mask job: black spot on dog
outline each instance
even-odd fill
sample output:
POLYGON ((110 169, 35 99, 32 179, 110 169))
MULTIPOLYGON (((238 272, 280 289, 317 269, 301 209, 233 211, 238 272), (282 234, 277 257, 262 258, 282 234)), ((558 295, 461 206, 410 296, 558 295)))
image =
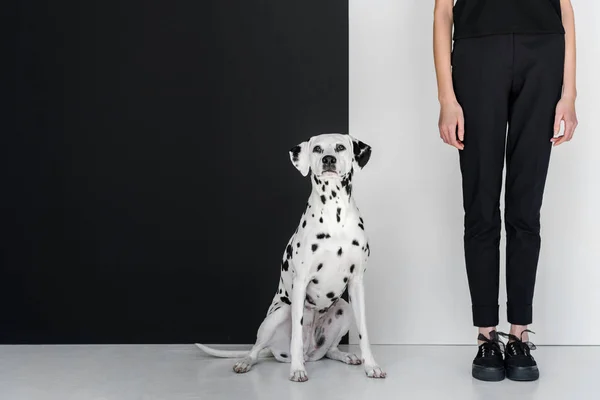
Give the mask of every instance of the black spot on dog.
POLYGON ((341 208, 337 208, 336 217, 338 223, 339 223, 341 219, 340 215, 341 217, 341 208))
POLYGON ((343 280, 344 283, 347 283, 348 282, 348 278, 346 277, 344 277, 343 280))
POLYGON ((282 264, 282 271, 288 271, 289 265, 288 261, 286 259, 282 264))
POLYGON ((317 267, 317 271, 320 271, 323 266, 322 262, 321 265, 320 263, 317 267))
POLYGON ((309 304, 313 305, 317 305, 316 304, 310 295, 307 294, 306 296, 306 300, 309 304))
MULTIPOLYGON (((332 200, 332 196, 329 196, 329 199, 332 200)), ((337 200, 336 203, 337 205, 337 200)))
POLYGON ((303 325, 303 317, 301 317, 301 319, 300 324, 303 325))
POLYGON ((362 339, 362 335, 360 333, 359 335, 359 339, 362 339))
POLYGON ((319 179, 315 176, 317 175, 313 175, 314 180, 317 185, 320 183, 319 179))
POLYGON ((326 189, 324 184, 322 187, 322 188, 323 193, 326 189))
POLYGON ((326 339, 325 336, 320 336, 322 337, 319 337, 316 343, 316 347, 318 348, 322 347, 325 342, 326 339))
POLYGON ((325 185, 329 185, 329 181, 325 181, 325 185))
POLYGON ((289 297, 289 295, 287 291, 285 291, 285 296, 289 297))
POLYGON ((360 245, 358 241, 356 239, 352 241, 352 244, 356 246, 359 246, 360 245))
POLYGON ((288 355, 286 353, 282 353, 279 355, 283 358, 288 358, 288 355))
POLYGON ((331 299, 332 298, 336 295, 332 292, 328 292, 330 293, 327 293, 327 297, 331 299))
POLYGON ((323 219, 324 218, 320 217, 319 222, 322 223, 323 223, 323 219))
POLYGON ((355 265, 353 265, 355 264, 351 265, 350 269, 350 273, 354 273, 353 272, 355 268, 355 265))
POLYGON ((311 247, 312 251, 314 252, 318 249, 318 245, 317 244, 313 244, 311 247))
POLYGON ((336 198, 337 194, 336 192, 332 190, 331 194, 334 198, 335 196, 336 198))
POLYGON ((304 220, 302 224, 302 228, 305 228, 306 226, 306 220, 304 220))
POLYGON ((326 199, 325 195, 321 195, 321 197, 320 197, 323 204, 326 204, 326 199))
POLYGON ((314 212, 312 215, 313 219, 315 215, 314 216, 314 212))
POLYGON ((338 317, 342 315, 343 315, 343 311, 340 307, 340 309, 338 309, 336 313, 336 317, 338 317))
POLYGON ((363 217, 359 217, 360 222, 363 223, 364 223, 363 219, 361 218, 363 217))
POLYGON ((287 258, 288 260, 292 258, 293 249, 292 248, 291 244, 288 244, 286 248, 287 258))
POLYGON ((301 147, 298 145, 294 147, 290 150, 292 153, 292 158, 294 162, 297 162, 299 158, 298 157, 298 156, 301 151, 301 147))
POLYGON ((312 283, 314 284, 318 284, 319 283, 318 279, 314 278, 313 280, 312 278, 312 283))
POLYGON ((317 239, 324 239, 330 237, 330 235, 325 233, 320 233, 316 235, 317 239))
POLYGON ((359 223, 358 225, 363 231, 364 229, 364 225, 361 223, 359 223))
POLYGON ((299 248, 301 244, 299 241, 297 244, 298 249, 299 248))
POLYGON ((329 326, 332 322, 332 319, 331 318, 328 320, 328 321, 329 326))
POLYGON ((369 256, 370 256, 370 248, 368 243, 367 242, 366 249, 366 250, 369 256))
POLYGON ((343 252, 342 251, 342 247, 340 247, 337 253, 339 257, 340 256, 341 256, 343 252))
POLYGON ((279 292, 280 295, 282 293, 282 289, 280 287, 279 292))
POLYGON ((286 297, 282 296, 281 298, 280 296, 280 300, 284 303, 289 304, 287 305, 291 305, 291 301, 286 297))

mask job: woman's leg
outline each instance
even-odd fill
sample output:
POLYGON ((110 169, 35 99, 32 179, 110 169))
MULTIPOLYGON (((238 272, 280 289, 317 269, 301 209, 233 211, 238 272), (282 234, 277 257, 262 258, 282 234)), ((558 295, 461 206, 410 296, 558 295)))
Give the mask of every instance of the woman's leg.
POLYGON ((462 175, 463 200, 465 215, 464 243, 466 267, 472 302, 473 322, 487 338, 498 323, 499 249, 501 226, 499 203, 501 192, 509 98, 512 80, 512 35, 496 35, 485 37, 459 40, 455 44, 453 55, 453 79, 457 100, 463 109, 465 120, 464 150, 460 151, 460 163, 462 175))
MULTIPOLYGON (((507 320, 512 324, 511 333, 518 337, 532 321, 532 305, 541 240, 540 235, 540 212, 550 156, 556 105, 561 95, 564 59, 564 35, 515 35, 515 53, 514 62, 515 76, 512 89, 507 147, 507 169, 505 203, 505 223, 507 235, 507 320)), ((527 339, 526 332, 522 338, 527 339)))

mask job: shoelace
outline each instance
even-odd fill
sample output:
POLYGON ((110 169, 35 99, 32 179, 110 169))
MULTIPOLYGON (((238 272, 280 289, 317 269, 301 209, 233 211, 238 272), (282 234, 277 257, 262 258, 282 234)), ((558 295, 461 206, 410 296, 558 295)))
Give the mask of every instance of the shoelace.
POLYGON ((499 339, 497 331, 492 331, 489 338, 480 333, 478 336, 478 340, 484 342, 480 347, 481 351, 481 357, 492 357, 498 354, 502 354, 504 349, 504 343, 499 339))
POLYGON ((537 347, 532 342, 528 341, 523 341, 522 337, 524 333, 530 333, 535 334, 535 332, 528 330, 524 330, 518 338, 516 335, 511 334, 507 334, 502 332, 498 332, 497 334, 508 339, 507 347, 511 354, 516 356, 521 355, 530 356, 531 350, 536 350, 537 347))

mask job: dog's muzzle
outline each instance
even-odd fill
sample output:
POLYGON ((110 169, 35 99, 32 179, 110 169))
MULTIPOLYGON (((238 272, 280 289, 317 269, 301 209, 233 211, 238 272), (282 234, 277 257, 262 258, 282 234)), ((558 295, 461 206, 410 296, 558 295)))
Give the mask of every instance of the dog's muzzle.
POLYGON ((337 161, 335 157, 330 155, 328 155, 323 157, 322 161, 323 165, 323 172, 336 172, 336 163, 337 161))

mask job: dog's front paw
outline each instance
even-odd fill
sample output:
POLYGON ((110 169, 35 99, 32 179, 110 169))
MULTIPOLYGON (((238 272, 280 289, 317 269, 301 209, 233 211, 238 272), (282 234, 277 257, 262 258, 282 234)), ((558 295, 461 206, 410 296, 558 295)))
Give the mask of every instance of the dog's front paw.
POLYGON ((296 382, 305 382, 308 380, 308 376, 306 370, 302 369, 299 369, 291 371, 290 376, 290 380, 296 382))
POLYGON ((234 372, 239 373, 245 373, 249 371, 250 370, 252 366, 252 362, 250 359, 246 358, 236 363, 233 368, 234 372))
POLYGON ((379 366, 375 365, 365 365, 365 372, 368 377, 373 378, 386 378, 387 375, 379 366))
POLYGON ((353 365, 358 365, 362 364, 362 362, 360 358, 354 354, 350 353, 347 353, 344 361, 346 364, 353 365))

